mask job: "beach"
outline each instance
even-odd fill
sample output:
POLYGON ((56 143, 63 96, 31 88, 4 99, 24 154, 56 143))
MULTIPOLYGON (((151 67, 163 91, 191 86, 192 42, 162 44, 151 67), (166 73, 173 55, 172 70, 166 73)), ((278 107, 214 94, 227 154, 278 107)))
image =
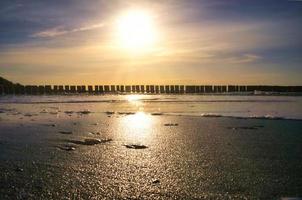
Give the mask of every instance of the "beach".
POLYGON ((301 97, 282 96, 278 97, 249 96, 149 95, 107 95, 103 96, 51 96, 3 97, 0 101, 0 199, 279 199, 287 197, 302 197, 302 137, 301 133, 302 127, 301 97))

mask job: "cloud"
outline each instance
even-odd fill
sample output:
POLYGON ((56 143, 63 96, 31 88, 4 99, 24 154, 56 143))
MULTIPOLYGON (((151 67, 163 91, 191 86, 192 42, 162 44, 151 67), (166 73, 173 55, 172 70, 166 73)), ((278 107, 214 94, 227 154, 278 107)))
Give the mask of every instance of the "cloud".
POLYGON ((104 23, 99 23, 101 24, 95 24, 72 29, 67 29, 61 26, 59 26, 49 29, 39 32, 35 33, 30 36, 34 37, 40 37, 44 38, 49 37, 54 37, 63 35, 77 32, 86 31, 95 29, 100 28, 104 26, 104 23))
MULTIPOLYGON (((124 84, 125 77, 131 81, 153 82, 157 80, 188 83, 194 81, 213 83, 227 83, 241 79, 242 83, 253 83, 257 81, 280 80, 270 76, 273 72, 282 74, 283 78, 292 81, 292 76, 284 66, 289 66, 292 71, 300 70, 299 59, 293 59, 299 52, 301 45, 299 38, 301 30, 299 22, 300 18, 287 18, 281 19, 274 16, 267 18, 262 14, 263 19, 250 12, 245 14, 250 18, 245 18, 241 10, 231 14, 234 1, 230 6, 229 2, 197 1, 177 1, 173 4, 164 3, 160 1, 145 1, 135 0, 126 2, 120 0, 112 1, 101 1, 107 5, 97 6, 80 0, 78 5, 76 3, 57 6, 53 1, 31 5, 29 11, 23 8, 18 12, 8 12, 14 16, 1 15, 0 25, 6 27, 6 31, 0 33, 0 73, 15 76, 15 80, 25 81, 29 83, 45 83, 45 81, 56 83, 81 83, 90 81, 91 83, 117 81, 124 84), (135 8, 136 4, 153 10, 155 17, 155 23, 159 33, 159 41, 152 50, 134 55, 121 48, 116 37, 113 20, 125 9, 135 8), (66 74, 74 80, 66 80, 66 74), (7 27, 6 18, 12 25, 7 27), (237 76, 239 69, 241 77, 237 76), (243 16, 238 19, 234 16, 243 16), (282 53, 282 59, 278 56, 282 53), (250 77, 245 77, 247 73, 250 77)), ((301 80, 295 77, 296 82, 301 80)))
POLYGON ((255 62, 261 59, 262 59, 262 57, 258 55, 252 54, 243 54, 243 55, 235 57, 227 58, 226 61, 228 61, 230 63, 239 64, 248 63, 255 62))

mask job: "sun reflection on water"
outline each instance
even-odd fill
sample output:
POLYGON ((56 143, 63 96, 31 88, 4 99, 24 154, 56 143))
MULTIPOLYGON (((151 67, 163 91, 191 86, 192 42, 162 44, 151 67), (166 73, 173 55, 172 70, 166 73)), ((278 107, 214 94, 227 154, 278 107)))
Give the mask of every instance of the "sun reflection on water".
POLYGON ((138 111, 143 111, 144 109, 144 103, 145 102, 141 101, 143 97, 143 95, 140 95, 132 94, 130 95, 126 95, 125 97, 128 102, 133 106, 134 106, 134 110, 135 109, 138 111))
POLYGON ((152 126, 153 122, 151 116, 143 112, 138 112, 132 115, 125 116, 122 121, 122 126, 126 128, 124 130, 123 133, 126 140, 136 143, 142 143, 146 141, 151 136, 152 126))
POLYGON ((137 95, 134 94, 130 95, 126 95, 126 99, 130 102, 132 102, 140 100, 142 97, 141 96, 143 95, 137 95))

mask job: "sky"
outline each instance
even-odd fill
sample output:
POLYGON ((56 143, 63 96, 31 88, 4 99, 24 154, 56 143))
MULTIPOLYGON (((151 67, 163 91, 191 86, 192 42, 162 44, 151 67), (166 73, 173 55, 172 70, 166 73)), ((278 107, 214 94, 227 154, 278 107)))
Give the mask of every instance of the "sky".
MULTIPOLYGON (((24 84, 257 84, 280 85, 302 85, 302 0, 296 0, 154 0, 88 0, 0 0, 0 75, 10 80, 24 84), (156 33, 156 41, 150 46, 133 51, 124 47, 120 42, 118 34, 117 23, 125 14, 133 11, 140 11, 147 14, 152 20, 152 27, 156 33)), ((123 30, 128 33, 133 26, 127 26, 123 30)))

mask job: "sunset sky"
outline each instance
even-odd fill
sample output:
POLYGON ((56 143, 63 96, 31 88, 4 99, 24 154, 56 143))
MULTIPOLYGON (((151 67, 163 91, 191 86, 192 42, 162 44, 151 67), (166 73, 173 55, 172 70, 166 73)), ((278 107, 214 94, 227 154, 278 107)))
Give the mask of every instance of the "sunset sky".
POLYGON ((0 0, 0 75, 15 82, 26 84, 178 84, 261 84, 302 85, 302 1, 298 0, 185 0, 130 0, 24 0, 0 0), (128 40, 129 35, 136 36, 128 40))

